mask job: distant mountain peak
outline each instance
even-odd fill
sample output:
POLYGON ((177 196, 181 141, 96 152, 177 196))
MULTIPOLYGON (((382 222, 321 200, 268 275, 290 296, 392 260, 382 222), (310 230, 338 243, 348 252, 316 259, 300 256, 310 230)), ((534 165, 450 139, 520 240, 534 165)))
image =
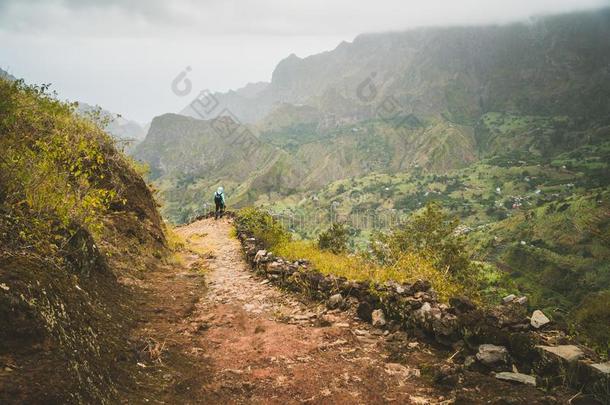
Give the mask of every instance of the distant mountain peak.
POLYGON ((6 71, 0 68, 0 78, 13 81, 16 80, 18 79, 6 71))
POLYGON ((146 132, 139 123, 128 119, 119 114, 113 113, 97 105, 94 106, 83 102, 78 102, 77 113, 86 116, 94 111, 99 110, 102 117, 107 119, 110 121, 104 129, 111 135, 117 139, 123 141, 128 141, 134 144, 144 139, 146 132))

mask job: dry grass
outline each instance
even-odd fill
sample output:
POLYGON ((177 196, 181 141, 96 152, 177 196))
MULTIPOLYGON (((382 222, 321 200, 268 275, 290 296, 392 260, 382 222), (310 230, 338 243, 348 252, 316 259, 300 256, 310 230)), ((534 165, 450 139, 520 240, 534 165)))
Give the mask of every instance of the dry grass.
POLYGON ((208 271, 208 267, 206 266, 206 262, 203 260, 198 260, 190 264, 189 269, 192 271, 199 273, 205 273, 208 271))
POLYGON ((140 353, 142 357, 153 363, 163 364, 162 357, 164 350, 165 352, 166 341, 160 342, 155 339, 150 337, 144 339, 142 349, 141 347, 140 353))
POLYGON ((186 243, 183 237, 176 232, 171 226, 166 226, 165 232, 168 245, 172 252, 177 252, 185 248, 186 243))
POLYGON ((317 270, 324 274, 342 276, 348 279, 360 281, 369 280, 380 283, 391 280, 401 283, 407 283, 422 279, 430 281, 443 301, 462 292, 462 287, 450 279, 446 273, 435 269, 429 261, 417 254, 405 254, 394 266, 382 266, 366 260, 360 256, 345 254, 336 254, 318 249, 312 242, 304 241, 292 241, 276 247, 273 253, 291 260, 304 259, 310 261, 317 270))
POLYGON ((190 243, 188 247, 188 251, 200 257, 205 258, 211 259, 216 257, 215 253, 215 248, 213 245, 200 242, 196 244, 190 243))
POLYGON ((187 242, 198 242, 205 238, 208 234, 206 232, 196 233, 197 232, 190 234, 187 239, 187 242))

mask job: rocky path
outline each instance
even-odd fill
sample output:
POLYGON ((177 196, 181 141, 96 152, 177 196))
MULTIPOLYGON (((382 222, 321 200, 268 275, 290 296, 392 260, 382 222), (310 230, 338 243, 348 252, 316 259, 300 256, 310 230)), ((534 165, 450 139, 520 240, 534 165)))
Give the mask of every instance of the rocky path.
POLYGON ((398 363, 384 347, 388 337, 380 330, 373 330, 344 313, 331 311, 303 303, 257 278, 249 271, 243 258, 238 240, 232 236, 232 226, 228 220, 203 220, 178 229, 179 234, 187 240, 188 251, 183 254, 183 266, 169 267, 153 274, 147 284, 150 294, 164 297, 152 307, 143 301, 143 326, 133 338, 135 342, 143 342, 141 383, 151 393, 140 400, 150 403, 275 403, 280 404, 317 403, 411 403, 416 404, 441 403, 447 398, 422 376, 421 365, 437 360, 432 352, 415 342, 399 341, 400 346, 412 349, 412 365, 398 363))
POLYGON ((523 387, 504 386, 490 378, 459 383, 459 394, 456 401, 455 382, 434 383, 433 372, 449 362, 447 352, 439 352, 401 333, 389 334, 359 321, 349 312, 330 311, 323 307, 299 301, 297 297, 281 291, 251 273, 242 257, 240 244, 233 234, 232 224, 226 220, 202 220, 177 229, 186 242, 186 250, 178 256, 179 262, 151 272, 142 285, 149 292, 141 301, 141 325, 131 338, 139 351, 139 389, 125 397, 128 403, 257 404, 372 404, 389 403, 412 404, 495 403, 499 388, 519 402, 518 395, 524 395, 532 405, 544 396, 523 387), (460 402, 459 395, 466 395, 466 402, 460 402))

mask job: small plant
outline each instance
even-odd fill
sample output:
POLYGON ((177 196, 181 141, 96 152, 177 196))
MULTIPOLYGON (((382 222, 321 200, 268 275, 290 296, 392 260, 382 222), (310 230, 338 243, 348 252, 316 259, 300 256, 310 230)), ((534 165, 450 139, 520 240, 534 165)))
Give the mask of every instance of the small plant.
POLYGON ((320 234, 318 238, 318 247, 323 250, 328 250, 336 254, 347 252, 349 239, 349 232, 347 227, 342 223, 335 222, 325 231, 320 234))

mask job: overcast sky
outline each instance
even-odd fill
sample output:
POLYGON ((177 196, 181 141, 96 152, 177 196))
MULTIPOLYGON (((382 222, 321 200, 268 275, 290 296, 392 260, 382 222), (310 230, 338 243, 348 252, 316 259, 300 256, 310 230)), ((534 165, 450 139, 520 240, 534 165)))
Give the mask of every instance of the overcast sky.
POLYGON ((379 0, 371 1, 349 0, 173 0, 0 0, 0 67, 32 83, 51 83, 62 99, 78 100, 101 106, 143 123, 164 112, 178 112, 187 102, 188 97, 176 96, 171 90, 171 81, 188 66, 192 68, 188 76, 195 90, 206 89, 223 91, 257 81, 268 81, 277 62, 293 52, 302 57, 334 48, 342 40, 351 41, 358 33, 406 29, 419 26, 440 25, 504 23, 539 15, 610 5, 610 0, 379 0))

